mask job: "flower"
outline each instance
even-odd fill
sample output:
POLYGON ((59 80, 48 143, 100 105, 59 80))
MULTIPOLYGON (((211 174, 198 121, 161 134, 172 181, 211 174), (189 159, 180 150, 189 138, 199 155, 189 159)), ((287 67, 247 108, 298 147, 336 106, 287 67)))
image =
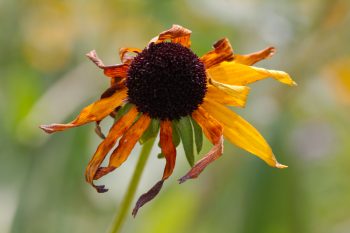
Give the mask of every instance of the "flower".
POLYGON ((246 55, 234 54, 228 39, 224 38, 215 43, 212 50, 199 58, 189 48, 191 43, 190 39, 191 31, 179 25, 173 25, 170 29, 163 32, 151 40, 145 49, 125 48, 120 49, 120 57, 122 64, 107 66, 99 59, 95 51, 88 52, 87 57, 97 65, 111 81, 111 87, 104 92, 99 100, 84 108, 74 120, 66 124, 53 124, 40 126, 45 132, 50 133, 61 131, 88 123, 97 122, 96 132, 105 139, 100 143, 85 172, 86 181, 92 185, 99 193, 108 191, 103 185, 96 185, 92 182, 98 179, 119 167, 128 157, 133 148, 138 141, 143 142, 157 135, 160 127, 160 138, 161 156, 165 157, 166 163, 162 178, 147 192, 141 196, 137 202, 133 212, 134 217, 139 208, 152 199, 158 194, 164 182, 172 173, 175 165, 176 155, 176 146, 182 141, 188 161, 193 165, 189 172, 179 179, 180 183, 195 178, 212 162, 220 157, 223 152, 223 141, 224 137, 237 146, 259 157, 272 167, 285 168, 286 166, 278 163, 270 147, 257 130, 241 117, 225 106, 244 107, 249 90, 247 84, 270 77, 274 78, 283 83, 293 86, 295 83, 286 72, 269 70, 252 66, 256 62, 272 56, 276 49, 270 47, 258 52, 246 55), (193 152, 193 130, 197 151, 201 151, 202 139, 202 131, 213 145, 210 151, 194 165, 193 152), (99 122, 111 114, 116 120, 105 138, 99 127, 99 122), (101 167, 102 162, 115 145, 119 138, 118 146, 112 151, 107 167, 101 167))

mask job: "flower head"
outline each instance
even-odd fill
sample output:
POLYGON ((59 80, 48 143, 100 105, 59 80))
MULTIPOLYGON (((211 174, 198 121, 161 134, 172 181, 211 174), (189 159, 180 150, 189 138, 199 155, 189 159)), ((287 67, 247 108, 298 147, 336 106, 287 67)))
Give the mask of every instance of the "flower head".
POLYGON ((187 159, 192 167, 189 172, 179 179, 180 183, 195 178, 212 162, 222 155, 224 137, 237 146, 263 159, 268 165, 279 168, 287 167, 277 162, 270 147, 257 130, 241 117, 226 106, 244 107, 249 90, 246 85, 256 81, 271 77, 283 83, 293 86, 295 83, 286 72, 269 70, 252 66, 256 62, 272 56, 276 49, 270 47, 258 52, 246 55, 234 54, 229 41, 225 38, 214 43, 213 50, 199 57, 190 50, 190 39, 191 31, 178 25, 173 25, 173 27, 161 33, 150 41, 146 48, 142 50, 134 48, 121 48, 120 53, 122 64, 107 66, 99 59, 94 50, 86 55, 111 79, 111 86, 104 92, 99 100, 84 108, 78 116, 70 123, 45 125, 39 126, 48 133, 52 133, 96 121, 97 126, 96 131, 103 139, 87 167, 85 175, 87 181, 99 192, 107 192, 103 185, 95 185, 94 181, 109 173, 120 166, 127 159, 133 148, 138 141, 142 143, 157 135, 159 130, 160 138, 161 155, 165 157, 166 162, 162 178, 147 192, 140 197, 133 211, 133 215, 137 214, 138 209, 158 194, 164 182, 172 173, 175 165, 176 155, 176 147, 182 139, 187 159), (201 151, 202 141, 202 131, 214 147, 200 160, 194 164, 193 145, 195 140, 197 152, 201 151), (103 135, 99 127, 99 122, 109 115, 113 116, 115 120, 107 135, 103 135), (102 162, 118 141, 118 146, 111 152, 108 167, 101 167, 102 162))

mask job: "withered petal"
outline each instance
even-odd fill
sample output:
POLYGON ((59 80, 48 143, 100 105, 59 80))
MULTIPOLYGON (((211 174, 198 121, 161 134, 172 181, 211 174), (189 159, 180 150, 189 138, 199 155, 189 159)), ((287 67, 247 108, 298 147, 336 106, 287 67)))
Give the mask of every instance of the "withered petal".
POLYGON ((235 59, 234 57, 235 62, 247 65, 252 65, 264 59, 271 57, 275 54, 276 50, 274 47, 268 47, 260 51, 244 55, 236 54, 235 55, 235 59))
POLYGON ((234 56, 232 47, 228 39, 224 38, 214 43, 213 48, 215 49, 205 54, 200 58, 201 60, 204 64, 206 68, 207 69, 220 63, 224 61, 230 61, 234 59, 234 56))
POLYGON ((166 165, 164 171, 162 180, 164 180, 168 178, 172 173, 175 166, 176 158, 176 149, 173 143, 172 134, 172 126, 171 121, 167 120, 165 120, 160 122, 160 145, 162 153, 164 156, 166 160, 166 165))
POLYGON ((112 78, 118 77, 119 78, 126 78, 127 76, 127 72, 129 68, 129 64, 125 63, 126 64, 121 64, 106 66, 98 56, 95 50, 93 50, 85 55, 96 65, 100 68, 104 70, 104 74, 109 77, 112 78))
POLYGON ((65 124, 60 124, 42 125, 39 127, 47 133, 52 133, 65 130, 71 128, 95 121, 100 121, 112 112, 113 112, 115 108, 121 105, 127 96, 127 92, 126 88, 116 92, 109 97, 104 98, 97 101, 84 108, 76 118, 72 122, 65 124))
POLYGON ((101 142, 92 158, 89 163, 86 169, 85 175, 86 181, 92 185, 96 188, 97 186, 93 185, 93 180, 96 174, 99 167, 105 158, 108 153, 114 146, 118 138, 120 138, 133 123, 138 113, 136 107, 133 107, 123 116, 116 122, 112 126, 106 138, 101 142))
POLYGON ((131 126, 121 138, 117 147, 111 154, 108 167, 104 168, 102 166, 95 175, 94 180, 96 180, 107 174, 112 171, 118 167, 127 159, 133 148, 146 129, 147 129, 152 119, 146 114, 142 114, 138 120, 131 126))
POLYGON ((130 53, 134 53, 138 54, 142 52, 142 50, 137 48, 121 48, 119 51, 119 55, 122 62, 123 63, 125 63, 130 64, 134 57, 135 56, 130 56, 129 52, 130 53))
POLYGON ((223 127, 220 122, 219 122, 208 113, 205 109, 200 106, 197 110, 192 113, 192 118, 199 124, 207 138, 209 139, 214 146, 202 159, 198 161, 186 175, 179 179, 180 184, 184 182, 189 179, 197 178, 200 173, 211 163, 221 156, 223 152, 223 127))
POLYGON ((183 183, 189 179, 193 179, 198 177, 201 172, 211 163, 220 157, 223 153, 223 136, 221 136, 219 140, 204 157, 195 164, 192 168, 186 175, 179 179, 179 184, 183 183))
POLYGON ((140 208, 148 202, 152 200, 160 191, 163 185, 164 181, 165 180, 160 180, 147 192, 141 195, 136 204, 132 212, 133 217, 136 217, 137 214, 139 209, 140 208))
POLYGON ((192 31, 179 25, 174 24, 171 28, 167 30, 162 32, 157 36, 153 38, 150 42, 151 43, 159 43, 163 42, 168 39, 169 39, 174 43, 179 43, 183 46, 186 47, 190 47, 191 43, 190 38, 192 31))

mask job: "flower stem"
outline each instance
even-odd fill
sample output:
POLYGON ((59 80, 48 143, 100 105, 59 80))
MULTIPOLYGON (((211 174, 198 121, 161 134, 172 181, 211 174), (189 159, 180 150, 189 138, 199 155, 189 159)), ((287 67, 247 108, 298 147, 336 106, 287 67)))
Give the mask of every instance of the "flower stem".
POLYGON ((124 223, 131 204, 133 200, 141 177, 145 166, 150 154, 152 148, 155 141, 156 137, 150 139, 144 144, 140 153, 138 161, 135 169, 130 183, 129 184, 128 189, 120 206, 119 211, 115 217, 112 223, 109 233, 118 233, 121 231, 123 224, 124 223))

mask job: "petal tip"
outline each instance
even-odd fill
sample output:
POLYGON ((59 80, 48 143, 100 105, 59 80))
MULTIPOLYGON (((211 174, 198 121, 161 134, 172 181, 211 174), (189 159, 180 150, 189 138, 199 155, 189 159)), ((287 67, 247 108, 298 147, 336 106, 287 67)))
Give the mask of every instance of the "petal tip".
POLYGON ((275 167, 281 169, 288 168, 288 166, 286 165, 281 164, 277 162, 275 165, 275 167))
POLYGON ((298 84, 294 81, 292 81, 291 86, 298 86, 298 84))
POLYGON ((51 125, 40 125, 39 128, 43 130, 45 132, 49 134, 54 133, 52 132, 56 132, 49 126, 51 125))

